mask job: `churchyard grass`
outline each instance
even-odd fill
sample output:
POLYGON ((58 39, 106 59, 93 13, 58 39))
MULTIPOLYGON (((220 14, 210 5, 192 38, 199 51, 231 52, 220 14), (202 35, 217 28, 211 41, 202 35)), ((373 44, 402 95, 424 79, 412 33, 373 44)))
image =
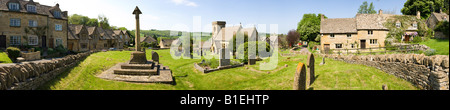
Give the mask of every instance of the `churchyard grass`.
MULTIPOLYGON (((247 66, 250 68, 241 67, 212 72, 205 74, 197 71, 194 67, 193 63, 199 63, 202 59, 181 59, 175 60, 170 55, 169 50, 152 50, 159 53, 160 57, 160 62, 165 66, 169 66, 172 71, 176 83, 175 85, 165 84, 156 84, 132 83, 104 80, 95 76, 108 69, 118 63, 125 62, 130 59, 131 51, 121 51, 100 52, 93 54, 80 63, 78 66, 68 71, 38 89, 49 90, 292 90, 293 88, 295 70, 297 66, 298 62, 306 62, 307 55, 302 55, 288 58, 279 56, 279 61, 277 69, 265 71, 259 70, 259 64, 270 61, 270 59, 266 59, 259 61, 255 65, 247 66), (284 68, 285 63, 289 66, 284 68)), ((393 90, 414 90, 418 89, 410 83, 406 81, 378 70, 375 68, 362 65, 348 64, 341 61, 335 61, 330 59, 326 59, 326 65, 319 66, 322 59, 320 56, 315 59, 316 67, 316 73, 317 79, 311 86, 316 90, 381 90, 381 85, 386 84, 393 90)), ((151 50, 147 50, 147 58, 151 59, 151 50)))

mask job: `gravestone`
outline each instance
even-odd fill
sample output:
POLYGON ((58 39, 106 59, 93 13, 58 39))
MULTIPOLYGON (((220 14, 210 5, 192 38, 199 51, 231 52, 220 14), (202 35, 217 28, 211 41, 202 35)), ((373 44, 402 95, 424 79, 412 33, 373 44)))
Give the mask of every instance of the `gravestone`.
POLYGON ((256 64, 256 57, 252 55, 250 56, 249 54, 248 61, 248 65, 252 65, 256 64))
POLYGON ((314 72, 315 68, 313 67, 315 67, 314 62, 315 64, 315 59, 313 54, 310 53, 308 56, 308 63, 307 61, 308 65, 308 70, 309 80, 308 85, 310 85, 314 82, 315 78, 315 74, 314 72))
POLYGON ((382 86, 383 91, 384 90, 388 90, 388 86, 385 84, 383 85, 382 86))
POLYGON ((323 57, 322 59, 322 63, 321 61, 320 65, 324 65, 325 63, 325 57, 323 57))
POLYGON ((304 64, 300 62, 297 67, 295 74, 294 80, 294 84, 293 89, 296 90, 306 90, 307 86, 306 81, 307 83, 306 78, 307 74, 306 69, 304 64))
POLYGON ((224 48, 222 48, 221 50, 220 48, 219 56, 220 54, 219 61, 219 67, 226 66, 230 65, 230 59, 227 59, 226 57, 226 53, 224 48))
POLYGON ((152 58, 153 62, 158 62, 159 64, 159 54, 156 52, 152 51, 152 58))

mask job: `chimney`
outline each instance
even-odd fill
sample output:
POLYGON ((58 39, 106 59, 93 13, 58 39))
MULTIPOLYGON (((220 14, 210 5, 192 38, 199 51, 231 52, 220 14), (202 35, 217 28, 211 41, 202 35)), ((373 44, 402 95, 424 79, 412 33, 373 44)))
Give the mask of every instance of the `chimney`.
POLYGON ((416 17, 418 18, 416 19, 421 19, 421 15, 420 11, 417 11, 416 17))
POLYGON ((66 17, 68 17, 68 11, 63 11, 63 15, 66 17))
POLYGON ((383 10, 380 9, 379 11, 379 15, 382 15, 383 14, 383 10))
POLYGON ((56 7, 59 7, 59 3, 58 4, 57 2, 56 7))
POLYGON ((325 19, 323 14, 320 14, 321 18, 321 21, 325 21, 323 20, 325 19))

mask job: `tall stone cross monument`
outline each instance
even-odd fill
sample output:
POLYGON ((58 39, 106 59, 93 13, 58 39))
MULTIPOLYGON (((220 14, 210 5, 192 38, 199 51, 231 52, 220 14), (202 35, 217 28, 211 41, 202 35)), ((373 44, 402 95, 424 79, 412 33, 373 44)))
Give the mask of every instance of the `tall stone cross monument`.
POLYGON ((145 52, 139 51, 141 50, 140 45, 140 30, 139 15, 142 14, 142 13, 138 7, 136 5, 136 7, 132 14, 136 15, 135 16, 136 22, 136 28, 135 39, 135 43, 136 51, 134 52, 132 52, 130 63, 131 64, 146 64, 147 62, 146 56, 145 52))

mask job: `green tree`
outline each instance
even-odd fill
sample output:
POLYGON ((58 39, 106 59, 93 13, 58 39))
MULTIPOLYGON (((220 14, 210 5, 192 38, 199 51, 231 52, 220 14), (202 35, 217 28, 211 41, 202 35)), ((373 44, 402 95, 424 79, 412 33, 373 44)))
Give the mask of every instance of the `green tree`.
POLYGON ((69 20, 68 18, 69 24, 79 24, 83 25, 87 23, 90 19, 89 17, 81 15, 76 14, 72 14, 74 15, 69 16, 69 20))
POLYGON ((126 30, 128 29, 124 27, 120 27, 117 29, 122 30, 126 30))
POLYGON ((299 37, 300 39, 300 35, 297 31, 293 30, 290 30, 292 31, 289 31, 287 36, 286 39, 289 45, 289 47, 291 47, 300 40, 299 37))
POLYGON ((89 19, 89 21, 84 25, 91 26, 97 27, 99 23, 98 24, 98 19, 94 18, 93 18, 89 19))
MULTIPOLYGON (((298 24, 297 31, 301 36, 301 40, 304 41, 314 41, 316 38, 320 33, 321 15, 323 14, 317 14, 319 15, 313 14, 304 14, 302 19, 298 24)), ((327 17, 325 16, 324 16, 325 18, 327 17)))
POLYGON ((439 12, 440 8, 441 10, 441 7, 444 12, 448 11, 448 1, 446 2, 443 1, 445 0, 407 0, 404 5, 404 6, 401 10, 401 12, 405 15, 416 15, 418 10, 419 12, 420 10, 422 19, 426 19, 430 16, 432 12, 439 12), (447 6, 443 5, 446 4, 447 4, 447 6))
POLYGON ((370 3, 370 6, 367 1, 364 1, 362 5, 360 5, 360 8, 359 8, 357 13, 362 14, 373 14, 378 13, 375 11, 375 7, 373 6, 373 2, 370 3))
POLYGON ((111 29, 111 27, 109 23, 109 19, 107 17, 103 15, 99 15, 98 18, 99 22, 99 26, 105 29, 111 29))

